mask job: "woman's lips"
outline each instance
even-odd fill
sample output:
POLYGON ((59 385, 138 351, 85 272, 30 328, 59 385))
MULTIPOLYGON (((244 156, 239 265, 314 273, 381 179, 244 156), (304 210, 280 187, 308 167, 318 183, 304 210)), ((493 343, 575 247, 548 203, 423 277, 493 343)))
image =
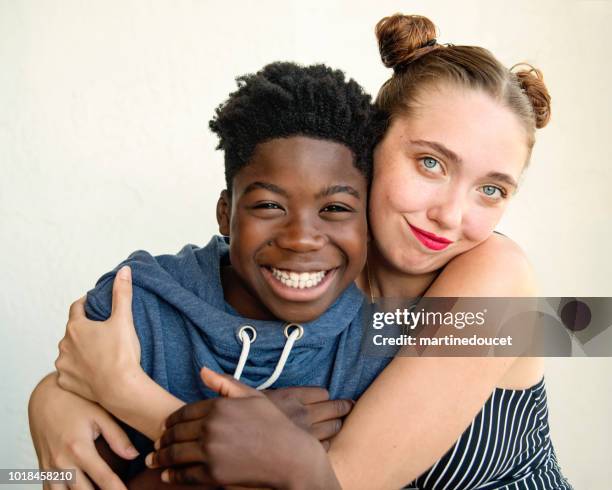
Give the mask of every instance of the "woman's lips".
POLYGON ((322 280, 316 286, 299 289, 285 285, 278 279, 274 275, 267 267, 260 267, 263 276, 270 286, 276 295, 287 301, 306 302, 316 300, 323 296, 331 284, 338 271, 338 268, 328 270, 322 280))
POLYGON ((418 228, 408 223, 411 230, 417 239, 424 245, 429 249, 437 251, 442 250, 449 246, 452 242, 452 241, 434 234, 418 228))

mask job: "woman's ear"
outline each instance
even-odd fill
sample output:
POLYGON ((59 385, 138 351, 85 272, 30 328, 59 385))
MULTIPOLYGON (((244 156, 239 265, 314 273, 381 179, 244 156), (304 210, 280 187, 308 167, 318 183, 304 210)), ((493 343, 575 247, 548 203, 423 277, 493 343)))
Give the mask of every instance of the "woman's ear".
POLYGON ((229 237, 230 233, 230 225, 231 205, 231 201, 229 193, 227 190, 223 190, 221 193, 217 203, 216 212, 217 220, 219 227, 219 233, 224 236, 229 237))

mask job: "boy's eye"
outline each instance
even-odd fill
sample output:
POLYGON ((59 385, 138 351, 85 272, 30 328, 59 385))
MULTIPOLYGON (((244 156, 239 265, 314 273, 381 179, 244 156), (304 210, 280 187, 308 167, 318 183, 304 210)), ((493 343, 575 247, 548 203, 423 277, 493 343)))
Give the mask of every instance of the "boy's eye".
POLYGON ((330 204, 325 207, 320 211, 325 212, 336 213, 343 212, 350 212, 353 210, 346 206, 338 204, 330 204))
POLYGON ((254 209, 283 209, 277 203, 271 202, 263 202, 265 203, 260 203, 254 206, 254 209))
POLYGON ((506 197, 507 194, 506 191, 499 187, 492 185, 485 185, 480 188, 483 194, 488 198, 494 200, 498 200, 506 197))
POLYGON ((263 218, 267 218, 276 217, 284 214, 285 210, 281 205, 275 202, 261 202, 252 206, 252 210, 256 216, 259 216, 263 218))
POLYGON ((424 157, 420 159, 420 163, 423 169, 427 172, 437 174, 444 172, 442 166, 439 161, 432 157, 424 157))

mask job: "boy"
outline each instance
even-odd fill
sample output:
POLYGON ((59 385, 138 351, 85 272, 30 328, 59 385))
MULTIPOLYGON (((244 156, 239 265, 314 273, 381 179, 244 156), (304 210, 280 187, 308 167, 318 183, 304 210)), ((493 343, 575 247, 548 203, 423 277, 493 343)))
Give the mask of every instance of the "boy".
MULTIPOLYGON (((134 346, 118 345, 115 357, 109 361, 108 350, 81 358, 88 368, 70 371, 60 357, 57 364, 61 386, 98 402, 123 421, 153 439, 159 437, 162 420, 181 404, 215 396, 200 381, 199 370, 204 366, 222 373, 228 373, 257 388, 303 385, 327 387, 332 398, 357 398, 381 369, 384 359, 365 365, 359 355, 361 333, 360 310, 363 298, 353 282, 365 264, 367 227, 366 222, 367 188, 374 135, 370 99, 353 80, 346 82, 342 73, 321 65, 302 67, 289 63, 273 63, 256 74, 238 78, 238 88, 218 110, 210 128, 220 137, 219 148, 225 151, 226 185, 216 206, 219 230, 230 242, 215 236, 204 249, 186 245, 178 255, 154 257, 140 250, 122 264, 121 275, 130 275, 134 286, 132 310, 140 347, 140 367, 135 356, 123 356, 121 352, 135 353, 134 346), (80 392, 69 377, 80 375, 88 389, 80 392)), ((111 314, 113 281, 116 271, 104 275, 87 297, 86 313, 93 320, 106 320, 111 314)), ((151 442, 138 434, 133 441, 142 456, 151 450, 151 442)), ((129 473, 142 469, 142 460, 129 473)))

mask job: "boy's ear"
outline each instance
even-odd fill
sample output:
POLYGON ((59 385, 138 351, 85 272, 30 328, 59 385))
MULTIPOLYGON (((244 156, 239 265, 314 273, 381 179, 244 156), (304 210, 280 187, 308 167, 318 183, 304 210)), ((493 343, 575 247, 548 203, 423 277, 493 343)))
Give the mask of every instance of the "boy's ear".
POLYGON ((223 190, 221 193, 217 203, 216 212, 217 220, 219 227, 219 233, 224 236, 230 236, 230 224, 231 202, 228 190, 223 190))

